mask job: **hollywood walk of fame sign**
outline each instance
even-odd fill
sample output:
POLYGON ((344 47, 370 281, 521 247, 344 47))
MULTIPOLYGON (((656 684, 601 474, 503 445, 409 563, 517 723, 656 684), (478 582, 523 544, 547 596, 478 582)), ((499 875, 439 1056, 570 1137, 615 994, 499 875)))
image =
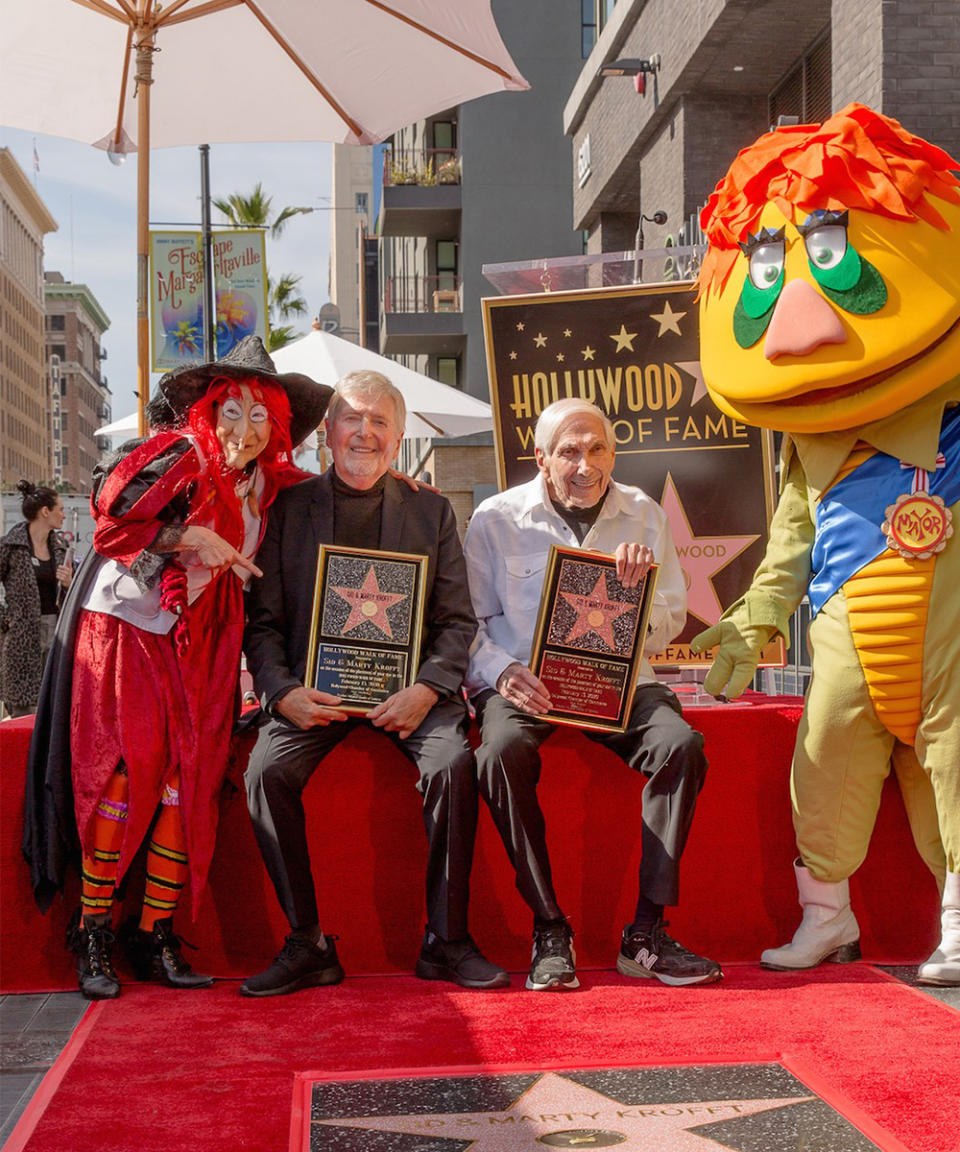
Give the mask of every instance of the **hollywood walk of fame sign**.
POLYGON ((345 711, 362 715, 392 694, 414 682, 418 670, 424 606, 424 586, 428 561, 425 556, 323 545, 319 549, 305 685, 341 697, 345 711))
POLYGON ((887 1147, 903 1149, 896 1140, 889 1144, 871 1123, 868 1135, 781 1063, 756 1063, 452 1075, 415 1076, 366 1080, 305 1077, 307 1123, 294 1147, 299 1152, 368 1152, 372 1148, 406 1152, 532 1152, 547 1148, 618 1148, 620 1152, 721 1152, 876 1152, 887 1147))
MULTIPOLYGON (((698 310, 692 284, 666 284, 486 298, 482 301, 499 483, 503 490, 535 476, 534 427, 541 411, 555 400, 574 396, 597 404, 611 420, 616 438, 615 480, 640 487, 666 508, 688 588, 688 619, 682 632, 662 653, 649 656, 653 665, 709 666, 714 652, 693 655, 688 642, 744 593, 764 553, 775 499, 771 433, 743 424, 718 410, 707 392, 700 369, 698 310)), ((769 646, 760 664, 783 664, 783 649, 780 641, 769 646)))
POLYGON ((552 722, 615 732, 624 731, 631 708, 656 581, 656 565, 635 588, 626 588, 617 580, 615 557, 552 545, 548 558, 529 667, 547 688, 551 698, 551 711, 544 717, 552 722))

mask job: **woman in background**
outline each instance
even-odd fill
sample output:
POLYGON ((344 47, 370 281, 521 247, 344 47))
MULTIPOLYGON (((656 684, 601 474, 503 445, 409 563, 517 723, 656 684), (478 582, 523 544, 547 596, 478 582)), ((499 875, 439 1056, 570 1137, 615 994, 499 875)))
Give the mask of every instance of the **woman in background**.
POLYGON ((50 487, 36 487, 24 479, 16 485, 23 498, 21 508, 24 519, 0 540, 0 586, 3 592, 0 614, 0 697, 11 717, 27 715, 36 710, 44 664, 51 645, 62 591, 69 587, 73 568, 66 562, 69 545, 60 533, 64 520, 64 510, 59 495, 50 487))

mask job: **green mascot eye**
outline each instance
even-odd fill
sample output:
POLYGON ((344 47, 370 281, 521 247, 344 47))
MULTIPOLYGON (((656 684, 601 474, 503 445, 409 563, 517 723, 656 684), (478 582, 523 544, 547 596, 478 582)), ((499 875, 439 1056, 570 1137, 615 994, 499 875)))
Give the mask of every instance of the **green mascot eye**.
POLYGON ((821 224, 812 216, 800 230, 803 236, 811 273, 826 297, 847 313, 865 315, 878 311, 886 302, 887 294, 885 283, 876 268, 860 255, 849 242, 845 214, 835 222, 833 214, 820 214, 830 221, 821 224))
POLYGON ((785 244, 783 230, 771 233, 765 229, 758 237, 748 236, 748 241, 740 246, 748 258, 748 269, 734 313, 733 322, 735 339, 741 348, 749 348, 757 342, 767 329, 784 282, 785 244))

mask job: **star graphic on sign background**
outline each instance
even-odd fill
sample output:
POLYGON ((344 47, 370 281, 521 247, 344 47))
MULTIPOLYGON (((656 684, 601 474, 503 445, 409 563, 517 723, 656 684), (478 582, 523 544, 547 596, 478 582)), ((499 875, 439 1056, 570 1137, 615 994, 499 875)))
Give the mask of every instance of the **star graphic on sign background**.
POLYGON ((635 332, 627 332, 624 324, 621 324, 620 332, 609 337, 616 342, 617 346, 615 350, 617 352, 627 349, 633 352, 633 340, 639 335, 635 332))
POLYGON ((679 322, 686 314, 686 312, 673 312, 669 300, 665 300, 663 310, 660 314, 651 313, 651 319, 657 320, 659 324, 658 338, 662 336, 666 330, 670 330, 681 336, 681 331, 679 322))
POLYGON ((430 1141, 450 1140, 452 1150, 469 1144, 470 1152, 542 1152, 543 1147, 592 1148, 617 1146, 620 1152, 718 1152, 731 1146, 697 1134, 695 1128, 791 1107, 817 1098, 812 1096, 757 1099, 645 1102, 640 1105, 626 1105, 605 1094, 579 1084, 556 1073, 544 1073, 508 1109, 497 1111, 330 1118, 312 1121, 312 1125, 419 1136, 430 1141))
POLYGON ((534 342, 537 347, 541 348, 545 346, 547 342, 547 337, 541 333, 537 333, 539 334, 534 338, 534 342))
POLYGON ((595 355, 596 350, 588 346, 583 349, 581 353, 584 360, 593 360, 595 355))
POLYGON ((760 537, 756 534, 740 536, 694 536, 671 474, 668 472, 661 504, 669 519, 674 542, 687 585, 688 596, 687 611, 708 625, 714 625, 719 619, 723 610, 711 578, 725 567, 760 537))
POLYGON ((556 358, 558 362, 565 362, 565 354, 561 352, 562 353, 558 353, 556 358))
POLYGON ((525 325, 523 321, 518 321, 516 325, 516 330, 521 332, 525 330, 525 325))
POLYGON ((349 617, 342 629, 343 635, 364 623, 370 623, 391 639, 393 635, 386 613, 387 609, 406 598, 406 594, 380 592, 375 571, 371 565, 361 588, 351 587, 331 586, 333 591, 350 605, 351 609, 349 617))
POLYGON ((695 385, 693 394, 690 401, 691 407, 707 396, 709 395, 704 380, 700 361, 677 361, 677 367, 686 372, 695 378, 695 385))
POLYGON ((568 338, 572 336, 572 329, 566 328, 563 332, 564 337, 568 338))
POLYGON ((517 359, 517 352, 512 350, 509 354, 509 359, 513 360, 517 359))
POLYGON ((617 649, 612 627, 615 619, 637 608, 634 604, 610 600, 606 591, 606 577, 602 571, 590 594, 582 595, 561 591, 561 595, 575 612, 577 617, 563 643, 570 644, 581 636, 594 632, 612 651, 617 649))

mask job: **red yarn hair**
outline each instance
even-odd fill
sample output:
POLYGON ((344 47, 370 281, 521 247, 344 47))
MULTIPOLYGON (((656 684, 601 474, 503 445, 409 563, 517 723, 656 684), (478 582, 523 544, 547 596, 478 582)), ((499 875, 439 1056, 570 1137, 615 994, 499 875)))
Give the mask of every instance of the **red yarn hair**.
POLYGON ((859 209, 902 221, 921 219, 943 231, 949 227, 927 198, 930 194, 950 203, 960 203, 960 181, 950 170, 960 166, 947 152, 905 130, 897 121, 854 102, 819 125, 788 126, 771 131, 739 153, 707 201, 699 219, 710 244, 698 277, 699 292, 720 291, 731 273, 748 230, 757 231, 761 211, 772 200, 788 220, 793 220, 795 211, 859 209))

